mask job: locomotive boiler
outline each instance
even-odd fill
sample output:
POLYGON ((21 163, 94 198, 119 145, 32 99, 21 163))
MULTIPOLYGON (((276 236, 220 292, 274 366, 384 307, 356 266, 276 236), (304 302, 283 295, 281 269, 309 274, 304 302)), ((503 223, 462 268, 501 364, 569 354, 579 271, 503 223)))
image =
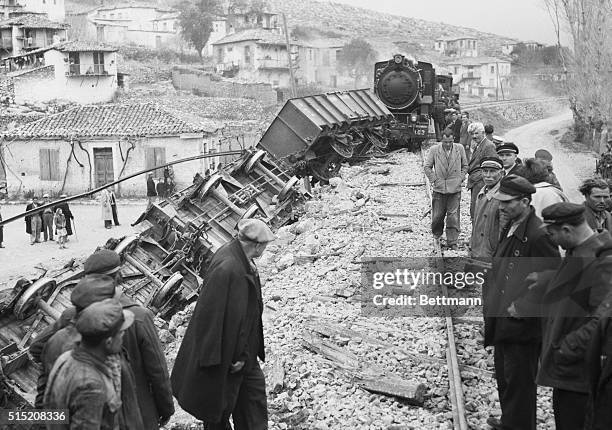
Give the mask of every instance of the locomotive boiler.
POLYGON ((440 114, 446 107, 445 97, 448 93, 445 87, 452 88, 452 77, 445 76, 441 83, 431 63, 417 61, 409 57, 397 53, 391 60, 376 63, 374 70, 374 90, 377 96, 395 116, 395 120, 390 123, 387 129, 389 143, 396 146, 405 146, 413 149, 418 147, 420 143, 430 137, 430 124, 440 121, 440 114))

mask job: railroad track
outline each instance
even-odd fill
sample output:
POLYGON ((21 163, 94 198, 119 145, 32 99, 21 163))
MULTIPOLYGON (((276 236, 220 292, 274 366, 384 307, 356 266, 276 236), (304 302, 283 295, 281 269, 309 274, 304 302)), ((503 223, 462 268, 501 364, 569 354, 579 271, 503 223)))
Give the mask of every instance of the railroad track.
MULTIPOLYGON (((469 430, 465 405, 465 401, 461 379, 461 372, 458 359, 456 342, 454 333, 453 320, 448 309, 445 306, 445 314, 444 318, 446 327, 447 341, 446 359, 447 363, 449 384, 449 395, 452 407, 453 421, 453 426, 454 430, 469 430)), ((436 270, 444 272, 444 263, 442 250, 439 242, 434 242, 434 249, 437 265, 436 270)), ((426 190, 429 200, 432 201, 432 193, 429 180, 423 172, 426 190)), ((444 296, 448 296, 448 290, 446 286, 442 284, 442 292, 444 296)), ((420 152, 421 157, 421 161, 424 161, 424 152, 422 148, 420 152)))
POLYGON ((465 109, 483 108, 501 106, 506 106, 518 104, 532 103, 549 102, 553 103, 555 102, 566 101, 568 97, 540 97, 538 98, 527 98, 517 99, 498 101, 485 102, 479 103, 471 103, 463 104, 461 108, 465 109))

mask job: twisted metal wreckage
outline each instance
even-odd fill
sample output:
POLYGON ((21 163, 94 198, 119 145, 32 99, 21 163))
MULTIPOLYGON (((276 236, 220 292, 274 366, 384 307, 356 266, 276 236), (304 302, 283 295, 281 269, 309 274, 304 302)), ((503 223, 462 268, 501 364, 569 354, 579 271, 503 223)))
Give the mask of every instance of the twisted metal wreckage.
MULTIPOLYGON (((311 196, 299 177, 311 176, 324 182, 338 171, 340 162, 355 155, 362 156, 374 147, 384 147, 383 128, 394 116, 369 90, 351 90, 289 100, 269 127, 255 149, 243 151, 238 159, 206 178, 197 174, 193 185, 148 208, 134 224, 140 233, 119 240, 111 239, 103 246, 115 250, 122 258, 123 292, 153 311, 158 317, 168 320, 177 312, 196 299, 211 258, 218 249, 234 237, 236 224, 241 218, 260 217, 276 228, 296 219, 300 204, 311 196)), ((39 368, 28 356, 29 342, 48 325, 58 319, 63 310, 71 306, 70 295, 72 289, 83 275, 82 266, 73 260, 61 269, 47 271, 41 278, 32 280, 20 279, 11 290, 0 291, 0 407, 30 408, 34 399, 39 368)), ((0 222, 4 224, 29 214, 25 213, 0 222)), ((168 164, 177 164, 185 160, 178 160, 168 164)), ((111 186, 127 178, 106 185, 111 186)), ((100 191, 103 187, 84 194, 100 191)), ((67 201, 84 195, 63 200, 67 201)))

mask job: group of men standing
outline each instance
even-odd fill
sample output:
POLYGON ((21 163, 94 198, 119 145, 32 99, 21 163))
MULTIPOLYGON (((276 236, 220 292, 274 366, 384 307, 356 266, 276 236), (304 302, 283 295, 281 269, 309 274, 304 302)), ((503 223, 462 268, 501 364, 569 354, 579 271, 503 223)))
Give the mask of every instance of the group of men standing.
POLYGON ((173 394, 183 409, 204 422, 207 430, 231 430, 230 415, 236 430, 263 430, 268 428, 267 402, 264 376, 257 359, 265 360, 262 318, 263 306, 260 280, 254 260, 262 255, 268 244, 276 238, 267 224, 257 219, 246 219, 238 222, 238 237, 219 248, 211 261, 196 305, 182 342, 170 377, 155 326, 152 313, 123 295, 119 286, 122 282, 120 256, 112 250, 103 249, 95 252, 84 264, 84 276, 72 291, 71 300, 73 307, 66 310, 57 322, 43 331, 31 345, 30 352, 42 368, 37 387, 36 408, 69 409, 69 425, 52 428, 150 430, 163 426, 174 413, 173 394))
POLYGON ((519 160, 519 148, 512 142, 494 142, 485 136, 485 127, 480 123, 471 123, 467 128, 472 140, 468 149, 460 142, 456 142, 457 134, 451 125, 444 131, 442 142, 430 148, 424 169, 433 187, 432 210, 432 230, 435 240, 439 241, 445 222, 447 245, 456 250, 459 230, 459 207, 461 186, 467 173, 467 187, 470 191, 472 231, 469 243, 470 266, 486 273, 483 294, 485 325, 484 344, 494 347, 495 373, 502 412, 501 417, 490 417, 487 422, 492 428, 507 430, 536 430, 537 384, 552 387, 555 421, 557 430, 612 429, 612 365, 607 358, 612 346, 612 332, 609 328, 612 300, 612 237, 608 230, 612 227, 610 187, 603 179, 589 179, 579 188, 586 201, 572 204, 562 190, 552 168, 552 155, 544 149, 537 151, 534 158, 519 160), (566 252, 561 258, 560 247, 566 252))
MULTIPOLYGON (((54 213, 60 208, 65 218, 65 228, 68 236, 73 235, 73 230, 72 225, 74 217, 67 202, 62 203, 58 205, 52 206, 48 206, 52 202, 48 194, 44 194, 41 201, 35 195, 32 200, 26 207, 26 211, 34 210, 42 206, 46 206, 45 208, 35 212, 25 217, 26 232, 30 237, 30 241, 31 245, 41 242, 41 232, 45 242, 49 240, 54 242, 54 213)), ((66 198, 67 194, 62 194, 59 198, 66 198)))

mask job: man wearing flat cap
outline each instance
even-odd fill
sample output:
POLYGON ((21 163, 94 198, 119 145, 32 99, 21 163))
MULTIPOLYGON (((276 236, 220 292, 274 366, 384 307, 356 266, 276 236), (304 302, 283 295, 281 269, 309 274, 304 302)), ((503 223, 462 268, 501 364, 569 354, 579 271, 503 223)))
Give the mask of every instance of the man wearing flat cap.
POLYGON ((484 157, 481 162, 481 167, 483 179, 485 185, 479 192, 476 198, 474 217, 470 242, 470 253, 473 258, 489 262, 492 257, 499 242, 502 219, 499 207, 500 201, 492 198, 499 189, 499 183, 503 176, 503 168, 502 161, 496 157, 484 157))
POLYGON ((468 131, 472 138, 472 145, 471 154, 468 160, 468 176, 467 187, 471 192, 470 216, 473 221, 474 215, 474 210, 477 194, 484 185, 480 164, 483 157, 496 157, 495 145, 485 137, 484 125, 480 122, 475 122, 469 125, 468 131))
POLYGON ((259 276, 253 259, 260 257, 269 242, 275 240, 274 234, 263 221, 256 219, 245 219, 238 222, 238 237, 221 247, 215 254, 207 271, 201 292, 177 356, 171 377, 173 392, 182 408, 207 424, 209 430, 227 430, 231 414, 235 430, 266 430, 268 419, 264 376, 257 359, 265 360, 262 318, 263 306, 259 276))
POLYGON ((542 161, 545 165, 549 173, 547 180, 548 182, 556 187, 560 190, 563 190, 554 172, 552 163, 553 157, 551 153, 545 149, 538 149, 534 155, 535 158, 542 161))
MULTIPOLYGON (((553 404, 556 426, 559 430, 584 428, 589 396, 589 377, 595 369, 589 369, 586 351, 592 334, 588 329, 589 322, 605 298, 612 290, 612 259, 607 257, 612 256, 612 238, 607 230, 596 234, 586 221, 584 205, 565 202, 552 204, 543 210, 544 227, 553 243, 567 250, 563 263, 556 270, 534 273, 527 278, 532 282, 531 291, 544 306, 545 321, 540 366, 537 378, 538 385, 553 387, 553 404)), ((517 313, 521 313, 520 302, 516 307, 517 313)))
POLYGON ((501 232, 500 241, 493 256, 493 267, 487 283, 489 290, 485 304, 485 346, 495 346, 494 359, 495 371, 502 413, 501 419, 490 417, 487 423, 497 429, 528 430, 536 430, 536 376, 541 338, 541 326, 539 318, 515 316, 511 304, 528 294, 527 276, 532 272, 556 268, 559 262, 559 252, 541 227, 542 221, 535 215, 533 207, 529 204, 536 188, 528 181, 516 175, 508 175, 501 180, 499 189, 493 197, 500 201, 500 212, 508 220, 501 232))
POLYGON ((122 338, 125 331, 133 322, 133 313, 124 310, 116 300, 108 299, 91 304, 82 311, 76 321, 75 328, 81 336, 81 342, 72 350, 64 352, 56 361, 50 374, 45 396, 45 404, 48 409, 66 409, 70 411, 68 424, 53 427, 55 428, 76 429, 106 429, 129 428, 122 419, 121 407, 122 405, 121 390, 124 383, 122 379, 121 364, 118 358, 122 347, 122 338))
POLYGON ((502 160, 503 164, 504 171, 504 175, 514 174, 518 173, 516 171, 520 165, 520 159, 518 159, 519 150, 517 146, 512 142, 505 142, 496 147, 498 157, 502 160))

